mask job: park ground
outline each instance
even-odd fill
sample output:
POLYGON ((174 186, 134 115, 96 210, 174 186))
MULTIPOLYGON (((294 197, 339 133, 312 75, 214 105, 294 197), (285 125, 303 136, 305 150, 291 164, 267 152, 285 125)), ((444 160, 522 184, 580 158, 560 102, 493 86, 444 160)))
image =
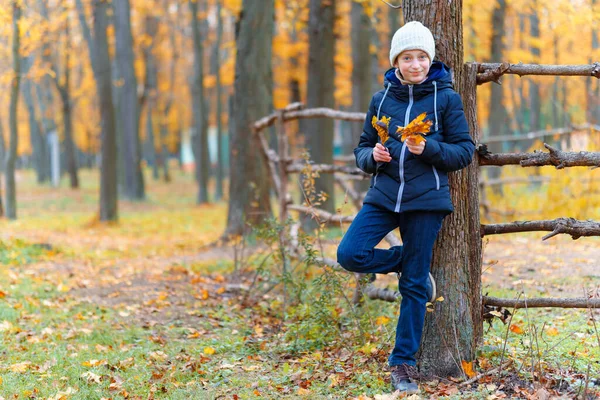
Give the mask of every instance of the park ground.
MULTIPOLYGON (((97 222, 98 175, 94 172, 81 171, 82 189, 76 190, 35 185, 33 175, 27 172, 18 175, 18 221, 0 220, 0 399, 235 399, 278 398, 393 399, 385 360, 392 345, 398 304, 369 301, 356 308, 350 302, 355 282, 349 275, 294 261, 284 273, 281 268, 281 252, 273 242, 278 226, 267 227, 250 237, 219 240, 226 223, 227 203, 195 206, 195 187, 189 175, 176 173, 172 183, 147 181, 148 199, 140 203, 120 202, 120 223, 107 225, 97 222)), ((508 325, 497 319, 485 325, 485 335, 476 360, 464 367, 468 375, 497 371, 465 385, 466 378, 431 377, 421 381, 422 393, 411 398, 484 399, 516 398, 531 399, 600 397, 600 313, 589 310, 517 309, 508 325)), ((600 240, 588 238, 555 237, 543 242, 540 234, 492 236, 484 239, 483 293, 500 297, 567 297, 600 296, 600 240)), ((308 238, 304 247, 332 255, 344 228, 336 228, 308 238)), ((394 287, 394 277, 378 278, 377 285, 394 287)), ((434 308, 444 307, 444 301, 437 301, 434 308)))

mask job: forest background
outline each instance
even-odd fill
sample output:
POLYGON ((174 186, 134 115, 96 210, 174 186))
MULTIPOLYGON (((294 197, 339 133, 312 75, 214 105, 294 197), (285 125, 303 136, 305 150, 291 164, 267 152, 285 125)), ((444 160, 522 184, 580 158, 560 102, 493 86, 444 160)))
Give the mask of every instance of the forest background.
MULTIPOLYGON (((388 376, 383 369, 398 312, 393 305, 370 301, 361 308, 349 303, 355 284, 350 275, 297 263, 291 271, 282 270, 276 234, 282 226, 251 224, 256 230, 247 237, 242 219, 234 213, 243 203, 258 209, 268 204, 248 191, 229 189, 233 173, 248 187, 250 170, 235 169, 241 156, 259 156, 259 149, 249 139, 247 147, 230 148, 230 137, 252 137, 237 126, 232 108, 260 104, 260 113, 246 124, 298 100, 311 106, 311 94, 324 92, 332 109, 365 112, 372 93, 382 87, 382 74, 389 66, 388 53, 391 36, 403 22, 402 13, 377 0, 321 0, 336 7, 328 25, 334 34, 322 43, 320 59, 335 83, 324 87, 310 70, 310 0, 112 0, 0 0, 0 136, 2 209, 8 218, 0 221, 0 332, 5 350, 0 365, 0 397, 83 398, 215 398, 294 397, 386 398, 388 376), (254 83, 257 76, 235 76, 239 59, 271 65, 267 92, 235 93, 236 82, 254 83), (250 36, 240 23, 241 16, 272 15, 270 34, 257 27, 250 36), (273 44, 268 57, 248 56, 250 50, 264 47, 266 40, 273 44), (102 140, 107 131, 115 132, 111 140, 102 140), (101 151, 108 142, 114 151, 101 151), (101 164, 115 169, 100 171, 101 164)), ((516 314, 509 326, 497 319, 487 330, 476 360, 461 366, 466 375, 496 370, 470 386, 442 378, 422 385, 427 396, 486 398, 562 396, 596 397, 600 341, 592 310, 546 310, 516 314)), ((485 2, 463 0, 464 61, 586 65, 600 60, 600 6, 597 0, 500 0, 485 2)), ((488 84, 477 87, 478 121, 483 141, 500 138, 489 147, 496 152, 540 150, 544 140, 565 150, 599 151, 600 81, 590 77, 522 77, 503 76, 502 85, 488 84), (528 132, 547 131, 539 140, 522 140, 528 132)), ((484 293, 514 298, 524 295, 598 295, 598 240, 557 238, 541 244, 536 234, 524 234, 484 240, 484 293)), ((519 219, 599 219, 598 170, 506 167, 482 169, 482 223, 519 219)), ((326 132, 315 126, 291 123, 287 128, 293 155, 300 157, 305 145, 330 149, 336 156, 350 154, 363 124, 338 121, 326 132)), ((316 232, 306 249, 333 255, 344 226, 316 232)), ((353 214, 345 192, 336 190, 323 205, 331 211, 353 214)), ((382 283, 394 287, 392 276, 382 283)), ((298 184, 292 195, 300 199, 298 184)), ((274 135, 266 133, 274 148, 274 135)))

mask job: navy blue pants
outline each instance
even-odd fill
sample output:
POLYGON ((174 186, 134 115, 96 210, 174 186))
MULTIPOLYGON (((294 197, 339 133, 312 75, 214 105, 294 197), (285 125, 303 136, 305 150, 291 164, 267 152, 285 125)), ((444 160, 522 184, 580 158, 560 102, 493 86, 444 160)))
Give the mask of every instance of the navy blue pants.
POLYGON ((415 355, 420 345, 423 329, 427 301, 426 286, 431 263, 433 246, 446 213, 440 212, 423 212, 419 211, 400 213, 391 212, 369 204, 364 204, 341 241, 337 251, 337 262, 348 271, 362 273, 375 273, 386 274, 392 272, 402 272, 399 284, 399 290, 402 296, 399 319, 397 325, 395 346, 389 358, 389 366, 404 364, 416 365, 415 355), (389 249, 376 249, 375 246, 391 231, 398 227, 404 246, 395 246, 389 249))

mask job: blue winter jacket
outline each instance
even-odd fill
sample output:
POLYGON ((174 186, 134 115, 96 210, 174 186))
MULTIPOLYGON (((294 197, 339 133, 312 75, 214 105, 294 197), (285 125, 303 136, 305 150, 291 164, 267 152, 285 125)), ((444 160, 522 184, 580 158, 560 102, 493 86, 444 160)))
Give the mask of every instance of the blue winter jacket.
POLYGON ((394 212, 418 211, 438 211, 452 213, 453 207, 449 191, 447 172, 463 169, 472 161, 475 145, 470 135, 460 96, 453 90, 450 69, 441 62, 433 62, 426 81, 417 85, 403 85, 397 77, 393 68, 385 72, 384 89, 376 93, 371 101, 358 147, 354 149, 357 166, 365 172, 374 174, 364 202, 378 206, 394 212), (398 126, 405 126, 423 111, 427 113, 426 119, 433 122, 430 133, 427 134, 425 149, 421 155, 413 155, 401 141, 396 131, 398 126), (377 163, 373 157, 373 148, 380 139, 371 122, 373 115, 380 119, 384 116, 391 117, 389 128, 389 139, 384 143, 392 158, 390 163, 377 163))

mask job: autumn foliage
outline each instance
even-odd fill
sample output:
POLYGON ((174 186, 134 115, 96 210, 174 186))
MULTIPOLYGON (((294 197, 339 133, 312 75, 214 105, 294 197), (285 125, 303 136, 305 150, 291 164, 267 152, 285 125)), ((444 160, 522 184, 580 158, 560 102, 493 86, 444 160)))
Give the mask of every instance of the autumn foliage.
POLYGON ((412 139, 417 144, 427 141, 423 136, 429 133, 433 121, 425 120, 426 112, 423 112, 414 119, 405 127, 398 126, 397 133, 401 134, 401 141, 403 142, 408 139, 412 139))

